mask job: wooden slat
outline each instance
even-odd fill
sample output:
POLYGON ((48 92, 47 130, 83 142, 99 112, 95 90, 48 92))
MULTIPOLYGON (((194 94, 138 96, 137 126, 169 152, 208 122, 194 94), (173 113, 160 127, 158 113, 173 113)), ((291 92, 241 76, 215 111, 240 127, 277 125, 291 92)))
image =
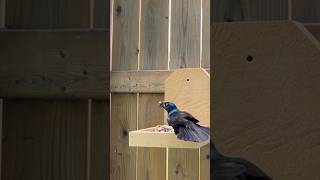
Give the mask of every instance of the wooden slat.
MULTIPOLYGON (((171 2, 171 37, 170 41, 171 46, 170 53, 170 61, 169 63, 170 69, 184 68, 189 67, 200 67, 200 51, 201 43, 200 39, 201 33, 201 2, 194 0, 176 0, 171 2)), ((169 180, 173 180, 186 179, 194 180, 199 178, 199 150, 170 149, 168 151, 168 176, 169 180)))
POLYGON ((0 0, 0 29, 5 27, 5 4, 6 0, 0 0))
POLYGON ((110 27, 110 1, 106 0, 94 0, 94 27, 97 28, 105 28, 109 29, 110 27))
POLYGON ((200 149, 200 180, 210 180, 210 144, 209 144, 205 146, 200 149))
POLYGON ((32 2, 23 0, 8 0, 6 7, 6 25, 8 28, 39 29, 64 28, 89 28, 90 11, 89 7, 89 0, 45 0, 47 1, 39 0, 33 0, 32 2))
POLYGON ((139 2, 137 1, 118 0, 114 0, 113 15, 113 26, 112 59, 112 70, 137 70, 138 64, 138 58, 139 50, 138 46, 139 36, 139 2))
MULTIPOLYGON (((141 19, 140 42, 141 54, 139 64, 140 70, 168 70, 168 43, 169 11, 169 0, 157 1, 159 0, 146 0, 141 2, 141 19)), ((165 180, 166 176, 166 149, 162 148, 138 148, 138 157, 137 162, 138 166, 137 171, 137 180, 147 180, 151 179, 158 180, 165 180)), ((142 94, 140 89, 139 99, 138 122, 138 129, 152 127, 163 123, 163 119, 164 113, 157 103, 159 100, 163 100, 163 94, 142 94)), ((166 74, 162 73, 152 77, 159 79, 164 78, 161 82, 153 83, 155 82, 148 82, 145 87, 152 92, 151 88, 161 88, 163 93, 163 84, 166 74)), ((143 80, 142 82, 147 82, 143 80)))
POLYGON ((110 73, 110 88, 111 92, 153 92, 155 93, 164 92, 164 82, 167 77, 173 72, 169 71, 113 71, 111 72, 110 73))
MULTIPOLYGON (((137 180, 165 180, 166 176, 166 150, 163 148, 138 148, 138 157, 137 161, 138 167, 137 176, 137 180)), ((163 110, 159 106, 158 101, 163 99, 163 94, 140 94, 139 97, 138 125, 138 129, 147 128, 155 126, 163 123, 164 114, 163 110)))
POLYGON ((26 180, 39 180, 48 179, 71 180, 84 180, 86 171, 86 141, 87 105, 86 101, 82 101, 34 100, 5 100, 4 105, 3 134, 3 169, 2 180, 18 180, 22 178, 26 180))
POLYGON ((3 165, 2 160, 2 151, 3 145, 2 147, 3 139, 3 99, 0 99, 0 140, 1 138, 0 147, 0 155, 1 153, 0 160, 0 180, 3 178, 1 178, 2 176, 2 163, 3 165))
POLYGON ((305 1, 297 0, 292 0, 292 10, 293 20, 300 21, 298 22, 315 23, 320 22, 320 10, 319 12, 320 2, 317 0, 303 0, 305 1))
POLYGON ((169 22, 168 24, 169 8, 169 0, 164 0, 160 1, 156 0, 147 0, 140 2, 142 3, 141 8, 141 48, 140 69, 147 70, 151 70, 155 69, 160 70, 162 69, 165 70, 168 68, 167 55, 168 57, 168 28, 169 22))
MULTIPOLYGON (((111 120, 110 129, 111 127, 110 136, 110 163, 110 179, 121 180, 129 180, 136 179, 136 154, 137 156, 136 148, 128 148, 128 137, 129 131, 137 129, 137 94, 119 94, 113 93, 111 96, 111 120)), ((138 65, 139 45, 139 1, 113 0, 112 21, 113 21, 112 32, 112 65, 111 70, 138 70, 139 64, 138 65)))
POLYGON ((179 149, 175 149, 171 148, 173 149, 169 149, 169 158, 168 156, 169 161, 168 165, 169 165, 168 169, 169 179, 167 180, 198 180, 199 178, 199 170, 198 172, 199 166, 199 150, 187 149, 183 150, 179 149))
POLYGON ((200 42, 201 20, 201 5, 198 0, 173 0, 171 6, 171 35, 170 64, 170 69, 173 69, 189 67, 199 67, 200 63, 200 42))
POLYGON ((213 3, 213 22, 219 22, 242 21, 255 21, 276 20, 284 20, 288 19, 288 0, 240 0, 236 1, 232 0, 214 0, 213 3))
POLYGON ((136 130, 137 128, 137 98, 136 94, 118 94, 114 93, 111 97, 111 110, 110 133, 110 179, 115 180, 130 180, 135 179, 136 175, 136 148, 128 148, 128 137, 129 131, 136 130))
POLYGON ((319 42, 314 41, 302 25, 291 22, 262 22, 260 23, 226 23, 213 26, 211 34, 211 59, 213 64, 215 76, 211 79, 212 89, 212 100, 211 109, 214 128, 214 140, 221 152, 229 156, 242 157, 256 164, 274 179, 289 179, 293 180, 310 179, 320 179, 320 175, 315 173, 320 165, 320 159, 319 150, 320 122, 316 119, 320 119, 319 106, 320 98, 319 94, 320 88, 319 74, 320 64, 320 49, 319 42))
POLYGON ((109 65, 107 60, 109 55, 108 51, 109 35, 106 31, 0 31, 0 37, 1 41, 0 48, 0 96, 5 97, 51 98, 84 98, 88 97, 95 98, 106 98, 109 83, 107 70, 109 65))
POLYGON ((90 180, 105 180, 109 179, 109 159, 110 141, 109 137, 110 129, 109 125, 110 125, 109 101, 101 100, 93 100, 92 103, 91 126, 92 127, 91 132, 91 153, 90 180))
POLYGON ((202 0, 203 15, 202 16, 202 46, 201 63, 201 67, 204 68, 210 68, 210 0, 202 0))

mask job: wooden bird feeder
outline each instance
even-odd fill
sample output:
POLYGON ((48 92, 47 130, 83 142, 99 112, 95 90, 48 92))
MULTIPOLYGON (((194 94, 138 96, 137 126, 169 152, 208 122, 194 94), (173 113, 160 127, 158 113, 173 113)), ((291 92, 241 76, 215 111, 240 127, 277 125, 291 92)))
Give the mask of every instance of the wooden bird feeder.
MULTIPOLYGON (((180 110, 187 111, 200 121, 199 124, 210 127, 210 76, 204 69, 200 68, 187 68, 183 69, 178 69, 173 72, 165 81, 165 101, 174 102, 180 110)), ((177 139, 176 135, 172 132, 159 132, 153 131, 158 127, 149 127, 151 128, 137 130, 129 132, 129 146, 140 147, 152 147, 175 148, 199 148, 209 143, 209 138, 207 141, 200 143, 185 141, 177 139)), ((167 113, 164 111, 165 115, 164 124, 167 124, 167 113)))

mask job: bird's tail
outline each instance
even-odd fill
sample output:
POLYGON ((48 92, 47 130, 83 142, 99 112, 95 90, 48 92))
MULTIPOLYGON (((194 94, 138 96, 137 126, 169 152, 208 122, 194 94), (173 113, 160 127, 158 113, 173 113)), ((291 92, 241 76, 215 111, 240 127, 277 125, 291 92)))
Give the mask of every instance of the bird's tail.
POLYGON ((177 135, 178 139, 184 140, 187 141, 202 142, 208 140, 210 136, 210 128, 201 126, 197 124, 191 122, 187 124, 186 125, 185 127, 181 127, 179 128, 179 132, 177 135))

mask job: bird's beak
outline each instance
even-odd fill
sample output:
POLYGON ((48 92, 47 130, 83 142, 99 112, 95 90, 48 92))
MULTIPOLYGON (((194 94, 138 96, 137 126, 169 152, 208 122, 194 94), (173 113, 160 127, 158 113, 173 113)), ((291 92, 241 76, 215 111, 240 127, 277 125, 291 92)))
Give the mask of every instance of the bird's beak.
POLYGON ((163 107, 163 101, 160 101, 158 102, 161 107, 163 107))

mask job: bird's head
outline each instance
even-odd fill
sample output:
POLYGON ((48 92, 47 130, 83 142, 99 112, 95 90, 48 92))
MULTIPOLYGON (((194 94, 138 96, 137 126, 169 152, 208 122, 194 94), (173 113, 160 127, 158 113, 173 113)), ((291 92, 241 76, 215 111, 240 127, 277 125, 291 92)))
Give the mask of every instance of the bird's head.
POLYGON ((175 104, 170 102, 166 102, 160 101, 158 102, 160 106, 161 107, 167 111, 169 113, 174 110, 177 110, 177 108, 175 104))

